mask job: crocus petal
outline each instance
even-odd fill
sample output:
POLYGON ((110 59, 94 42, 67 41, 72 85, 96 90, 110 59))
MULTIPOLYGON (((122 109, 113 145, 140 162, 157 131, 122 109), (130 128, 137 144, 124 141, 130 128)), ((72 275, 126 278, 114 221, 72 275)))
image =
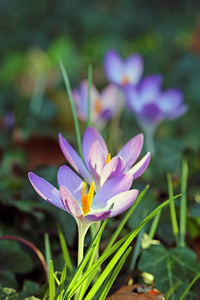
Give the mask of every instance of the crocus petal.
POLYGON ((151 156, 151 154, 149 151, 142 159, 129 170, 128 170, 127 174, 132 174, 133 176, 133 180, 134 180, 140 176, 142 175, 142 174, 146 169, 149 164, 151 156))
POLYGON ((136 86, 127 85, 125 89, 124 88, 125 94, 125 100, 128 108, 134 113, 139 113, 142 108, 143 103, 142 103, 140 94, 137 86, 135 87, 136 86))
POLYGON ((101 180, 100 182, 101 186, 108 180, 115 177, 119 176, 123 174, 126 166, 126 164, 123 158, 119 156, 116 156, 111 159, 111 160, 103 169, 101 175, 101 180))
POLYGON ((82 211, 79 205, 76 200, 67 188, 68 187, 62 186, 60 186, 60 194, 61 200, 63 204, 66 209, 72 216, 77 217, 82 217, 83 215, 82 211))
POLYGON ((61 166, 58 171, 57 178, 59 186, 63 186, 67 187, 74 197, 75 199, 80 200, 81 200, 83 186, 83 182, 80 177, 73 172, 70 168, 64 165, 65 166, 61 166))
POLYGON ((128 79, 128 83, 136 85, 139 81, 141 78, 143 71, 144 65, 143 60, 141 56, 142 55, 137 54, 133 54, 124 61, 124 75, 126 75, 128 79))
POLYGON ((90 127, 88 128, 87 128, 84 134, 83 138, 82 147, 84 160, 87 167, 89 168, 88 158, 88 154, 90 146, 94 143, 92 142, 98 141, 102 150, 102 152, 105 157, 106 158, 108 154, 108 150, 104 140, 97 130, 91 127, 90 127))
POLYGON ((118 88, 115 86, 110 84, 102 90, 101 95, 101 101, 103 108, 102 117, 105 119, 109 119, 113 117, 121 108, 122 106, 121 95, 118 88), (105 115, 106 113, 106 117, 105 115))
POLYGON ((59 135, 59 143, 62 151, 67 160, 75 170, 78 173, 89 183, 93 182, 91 176, 85 165, 77 153, 71 146, 63 137, 60 133, 59 135))
POLYGON ((125 191, 129 190, 132 184, 132 178, 133 178, 131 174, 124 174, 124 175, 110 179, 111 180, 106 181, 99 191, 96 194, 93 199, 91 207, 94 209, 104 208, 106 205, 107 201, 116 195, 125 191))
POLYGON ((121 156, 124 160, 126 164, 126 170, 127 170, 132 166, 139 156, 141 152, 143 144, 143 134, 138 134, 128 142, 127 142, 123 148, 119 151, 118 156, 121 156))
POLYGON ((98 190, 99 186, 99 182, 102 171, 106 164, 106 160, 101 147, 98 141, 99 140, 97 140, 93 142, 89 149, 88 156, 88 163, 89 169, 92 175, 95 180, 96 187, 98 190))
POLYGON ((186 113, 189 107, 189 106, 184 104, 182 105, 176 109, 171 113, 170 114, 166 119, 167 120, 172 120, 180 117, 186 113))
POLYGON ((155 102, 153 102, 145 104, 141 111, 139 115, 144 121, 148 123, 148 122, 152 124, 153 123, 157 124, 158 123, 163 119, 163 116, 161 111, 158 106, 155 102))
POLYGON ((109 50, 106 54, 104 62, 104 69, 107 77, 110 82, 120 85, 121 83, 123 67, 123 62, 121 58, 117 52, 113 50, 109 50))
POLYGON ((102 221, 109 217, 111 211, 109 210, 108 210, 101 212, 97 212, 86 215, 85 218, 93 222, 100 221, 102 221))
POLYGON ((163 80, 161 75, 150 75, 152 76, 147 76, 141 81, 139 85, 140 95, 141 99, 139 100, 144 104, 152 101, 156 101, 160 93, 162 81, 163 80))
POLYGON ((158 104, 161 109, 166 115, 166 116, 172 112, 180 106, 183 100, 183 94, 180 90, 176 89, 169 89, 165 91, 159 96, 158 104))
POLYGON ((110 207, 114 202, 114 206, 112 210, 111 211, 110 217, 113 217, 123 212, 129 208, 134 202, 138 195, 138 190, 134 189, 135 190, 131 190, 123 192, 117 195, 110 199, 107 203, 107 207, 110 207))
POLYGON ((31 172, 28 175, 31 183, 36 192, 44 199, 54 205, 64 210, 64 208, 60 199, 60 195, 58 189, 57 189, 52 185, 48 182, 42 178, 31 172))

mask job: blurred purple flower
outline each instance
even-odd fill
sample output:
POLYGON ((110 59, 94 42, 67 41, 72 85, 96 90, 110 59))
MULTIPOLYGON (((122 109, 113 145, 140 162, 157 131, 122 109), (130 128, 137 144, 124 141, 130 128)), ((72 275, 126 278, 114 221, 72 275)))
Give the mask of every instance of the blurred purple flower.
MULTIPOLYGON (((130 110, 136 117, 139 124, 147 136, 146 140, 148 141, 148 135, 153 135, 159 123, 166 120, 172 120, 177 118, 185 114, 188 109, 188 105, 183 104, 183 93, 178 89, 168 89, 163 92, 161 88, 162 80, 162 76, 158 75, 146 76, 140 83, 135 87, 128 85, 125 90, 126 100, 127 106, 130 110)), ((152 152, 153 150, 149 148, 148 150, 152 152)))
POLYGON ((100 190, 94 195, 94 182, 92 182, 89 191, 87 192, 86 184, 82 181, 80 177, 73 172, 68 166, 63 166, 59 169, 57 177, 59 188, 59 190, 42 178, 31 172, 29 174, 29 179, 36 192, 44 199, 54 205, 71 214, 76 220, 78 224, 82 223, 89 227, 90 224, 94 222, 106 219, 108 216, 113 217, 128 209, 134 202, 138 194, 138 190, 129 190, 132 184, 133 176, 129 174, 122 175, 116 178, 114 178, 106 182, 100 190), (111 204, 114 204, 112 211, 110 210, 111 204))
MULTIPOLYGON (((121 107, 120 94, 118 89, 113 85, 109 85, 105 88, 104 88, 100 94, 93 84, 90 91, 91 107, 91 124, 100 129, 111 119, 118 113, 121 107)), ((79 89, 73 89, 72 93, 76 108, 79 119, 87 123, 88 115, 88 82, 89 81, 85 80, 80 83, 79 89)))
POLYGON ((176 89, 169 89, 165 91, 161 90, 162 77, 159 75, 152 75, 144 78, 137 87, 127 86, 126 91, 126 101, 128 108, 142 120, 148 123, 153 124, 151 123, 157 124, 164 120, 170 120, 175 119, 181 116, 188 110, 188 106, 182 103, 183 101, 183 94, 180 90, 176 89))
POLYGON ((115 50, 110 50, 106 53, 104 61, 104 69, 107 77, 110 82, 119 86, 124 87, 128 85, 129 84, 133 85, 137 85, 141 78, 143 72, 143 68, 144 66, 142 57, 138 54, 134 54, 130 56, 125 60, 123 61, 119 55, 115 50))
POLYGON ((79 173, 90 185, 93 180, 95 184, 95 190, 98 191, 107 181, 111 179, 128 173, 133 175, 133 179, 137 178, 144 172, 148 165, 150 160, 150 153, 147 153, 137 164, 133 165, 136 161, 140 155, 143 144, 143 135, 139 134, 126 143, 124 147, 118 152, 118 154, 111 159, 111 156, 108 150, 104 140, 97 130, 89 126, 85 132, 83 138, 82 147, 84 163, 77 153, 71 146, 63 137, 60 133, 59 137, 59 141, 61 149, 67 160, 75 170, 78 174, 79 173))

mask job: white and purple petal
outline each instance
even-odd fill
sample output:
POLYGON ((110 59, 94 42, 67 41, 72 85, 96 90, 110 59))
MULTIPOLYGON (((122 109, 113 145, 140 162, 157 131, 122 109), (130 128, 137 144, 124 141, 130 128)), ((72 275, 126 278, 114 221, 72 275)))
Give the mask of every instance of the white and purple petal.
POLYGON ((123 158, 119 156, 116 156, 111 159, 111 160, 103 169, 101 175, 100 185, 103 186, 104 183, 108 180, 115 177, 119 176, 123 174, 126 166, 126 164, 123 158))
POLYGON ((78 203, 71 193, 68 189, 68 188, 64 186, 60 186, 60 195, 62 203, 66 210, 73 216, 78 218, 83 216, 82 210, 81 209, 78 203))
POLYGON ((133 138, 123 146, 123 148, 119 151, 118 156, 121 156, 124 160, 126 164, 126 170, 127 170, 132 166, 139 156, 141 152, 143 145, 143 134, 139 134, 133 138))
POLYGON ((109 81, 115 84, 120 85, 121 85, 122 74, 123 70, 123 62, 121 58, 118 53, 114 50, 110 50, 106 53, 104 61, 104 69, 107 77, 109 81))
POLYGON ((188 110, 189 106, 185 104, 182 104, 181 106, 177 108, 166 117, 166 120, 173 120, 180 117, 185 114, 188 110))
POLYGON ((81 159, 79 155, 77 153, 72 147, 63 137, 60 133, 59 135, 59 141, 60 147, 63 153, 67 160, 75 170, 78 173, 89 183, 93 182, 92 181, 92 178, 84 163, 81 159))
POLYGON ((140 176, 141 176, 148 166, 151 158, 151 154, 149 151, 142 159, 129 170, 128 170, 127 174, 132 174, 133 176, 133 180, 134 180, 140 176))
POLYGON ((81 178, 77 175, 68 167, 64 165, 59 168, 57 176, 58 184, 59 186, 63 186, 67 187, 74 197, 78 202, 81 201, 82 192, 83 186, 83 182, 81 178))
POLYGON ((92 212, 88 214, 83 218, 85 218, 92 222, 101 221, 105 220, 106 219, 110 216, 111 211, 109 210, 105 210, 107 211, 94 212, 90 211, 92 212))
POLYGON ((99 189, 100 185, 100 179, 102 171, 106 164, 106 160, 101 147, 98 140, 97 140, 93 142, 89 149, 88 156, 88 166, 93 178, 94 178, 95 182, 96 189, 99 189))
POLYGON ((42 178, 31 172, 28 175, 30 181, 33 187, 38 194, 44 199, 54 205, 64 210, 64 208, 62 203, 60 199, 60 195, 58 189, 57 189, 51 184, 42 178))
POLYGON ((134 54, 130 56, 124 61, 124 66, 123 71, 124 69, 124 75, 127 76, 128 82, 130 84, 137 85, 140 80, 143 72, 144 66, 143 60, 140 54, 134 54))
POLYGON ((88 128, 87 128, 84 134, 83 138, 82 147, 84 160, 87 167, 89 168, 88 157, 88 153, 90 148, 93 143, 93 142, 98 141, 101 148, 101 150, 106 160, 106 158, 108 154, 108 150, 106 144, 104 140, 100 134, 95 128, 90 127, 88 128))
POLYGON ((106 207, 109 208, 113 203, 114 205, 111 211, 110 217, 113 217, 125 211, 133 204, 136 199, 138 195, 138 190, 134 189, 135 190, 131 190, 123 192, 119 194, 108 200, 107 205, 106 207))
POLYGON ((92 203, 91 208, 94 209, 104 208, 106 205, 107 201, 116 195, 125 191, 129 190, 132 184, 132 180, 133 176, 130 174, 124 174, 124 175, 113 178, 105 182, 104 184, 98 191, 94 197, 92 203))
POLYGON ((163 112, 166 116, 178 108, 179 108, 183 101, 183 94, 180 90, 176 89, 168 89, 160 94, 158 101, 157 101, 159 106, 163 112))

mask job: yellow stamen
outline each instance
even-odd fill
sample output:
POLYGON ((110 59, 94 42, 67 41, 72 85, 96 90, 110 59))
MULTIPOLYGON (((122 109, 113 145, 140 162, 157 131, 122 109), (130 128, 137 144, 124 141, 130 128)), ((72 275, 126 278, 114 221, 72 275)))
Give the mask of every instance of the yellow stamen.
POLYGON ((102 108, 101 103, 99 99, 97 99, 94 104, 94 108, 96 113, 99 114, 101 112, 102 108))
POLYGON ((128 75, 124 75, 122 78, 122 86, 126 86, 129 82, 129 78, 128 75))
POLYGON ((84 183, 82 192, 82 196, 81 200, 82 204, 83 216, 84 216, 90 212, 90 209, 93 198, 94 192, 94 182, 92 182, 89 190, 88 194, 85 195, 85 190, 86 184, 84 183))
POLYGON ((110 162, 111 158, 111 154, 109 152, 106 159, 106 164, 108 164, 110 162))

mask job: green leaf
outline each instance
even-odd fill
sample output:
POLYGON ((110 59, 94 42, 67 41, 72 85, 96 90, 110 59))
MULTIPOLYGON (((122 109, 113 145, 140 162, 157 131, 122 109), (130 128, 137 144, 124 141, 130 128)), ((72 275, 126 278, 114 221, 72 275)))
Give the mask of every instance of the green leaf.
POLYGON ((50 263, 49 276, 49 300, 55 300, 55 286, 54 271, 53 262, 51 259, 50 263))
POLYGON ((73 269, 72 263, 71 260, 68 249, 65 239, 65 238, 61 230, 59 225, 57 225, 58 229, 58 232, 61 246, 63 254, 63 255, 66 265, 68 268, 70 272, 71 273, 73 269))
POLYGON ((182 284, 176 288, 170 298, 172 300, 180 299, 179 298, 183 292, 188 281, 196 275, 199 270, 196 260, 196 256, 194 252, 190 249, 186 247, 182 247, 172 248, 168 251, 163 245, 159 244, 160 245, 153 245, 149 248, 144 250, 141 256, 139 263, 139 268, 141 271, 150 273, 154 276, 156 288, 165 294, 168 290, 172 288, 180 281, 182 284))

